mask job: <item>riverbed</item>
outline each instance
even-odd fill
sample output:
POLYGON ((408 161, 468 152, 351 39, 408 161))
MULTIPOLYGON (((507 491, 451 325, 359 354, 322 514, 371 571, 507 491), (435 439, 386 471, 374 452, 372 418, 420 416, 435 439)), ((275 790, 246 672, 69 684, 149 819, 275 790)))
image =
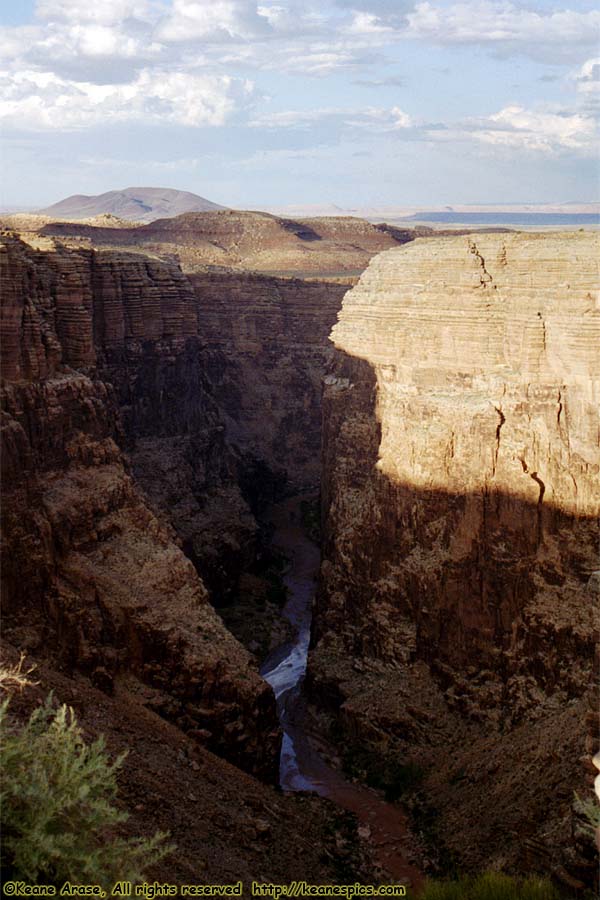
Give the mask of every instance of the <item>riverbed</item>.
POLYGON ((311 791, 329 799, 359 817, 361 835, 372 843, 378 863, 396 881, 418 887, 422 880, 422 875, 409 858, 412 848, 406 814, 396 805, 386 802, 378 792, 345 779, 341 772, 326 763, 302 726, 302 691, 308 656, 313 601, 320 562, 319 548, 307 535, 301 519, 301 503, 307 497, 297 496, 273 505, 268 517, 274 528, 273 545, 287 557, 289 564, 283 580, 289 596, 281 614, 292 625, 294 636, 271 652, 261 667, 261 674, 272 687, 276 697, 278 714, 283 733, 283 741, 280 762, 280 785, 286 791, 311 791))

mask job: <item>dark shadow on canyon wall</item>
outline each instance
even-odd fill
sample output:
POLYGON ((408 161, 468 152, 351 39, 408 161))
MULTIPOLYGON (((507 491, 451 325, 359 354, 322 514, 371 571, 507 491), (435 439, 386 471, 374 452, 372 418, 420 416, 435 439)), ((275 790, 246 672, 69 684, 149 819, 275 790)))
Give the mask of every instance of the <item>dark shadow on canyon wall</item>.
MULTIPOLYGON (((595 517, 574 515, 552 504, 539 484, 545 473, 521 473, 533 483, 538 502, 495 488, 492 479, 480 492, 430 489, 395 480, 378 466, 382 441, 376 372, 369 362, 338 352, 325 382, 323 405, 322 562, 306 681, 307 697, 324 713, 340 753, 353 773, 385 781, 386 773, 418 768, 425 781, 409 795, 415 823, 441 873, 512 865, 519 871, 552 873, 569 886, 596 883, 593 843, 572 811, 574 791, 591 798, 595 771, 591 757, 598 749, 597 633, 593 619, 599 531, 595 517)), ((402 451, 397 430, 393 453, 402 451)))
POLYGON ((426 661, 442 683, 448 683, 458 672, 491 670, 503 680, 520 671, 534 678, 545 692, 563 690, 575 697, 587 689, 594 652, 592 612, 599 531, 596 517, 573 515, 546 501, 541 488, 537 503, 495 488, 464 494, 397 483, 377 467, 382 428, 377 416, 377 379, 370 363, 338 352, 334 373, 325 388, 324 411, 322 513, 324 529, 323 573, 314 624, 313 645, 330 629, 348 622, 352 654, 390 659, 390 631, 397 623, 406 641, 402 656, 426 661), (378 600, 393 613, 377 625, 378 600))

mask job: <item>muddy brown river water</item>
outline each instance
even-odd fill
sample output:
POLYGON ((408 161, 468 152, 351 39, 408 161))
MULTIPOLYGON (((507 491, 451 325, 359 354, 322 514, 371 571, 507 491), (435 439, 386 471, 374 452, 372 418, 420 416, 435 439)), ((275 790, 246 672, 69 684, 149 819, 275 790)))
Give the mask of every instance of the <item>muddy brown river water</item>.
POLYGON ((301 504, 304 497, 297 496, 273 505, 269 513, 269 519, 275 527, 273 543, 289 559, 289 566, 283 579, 289 596, 281 613, 294 628, 295 637, 271 652, 261 667, 261 674, 272 687, 276 697, 278 713, 283 732, 283 740, 280 763, 280 784, 285 791, 312 791, 327 798, 358 817, 362 834, 370 840, 378 862, 394 880, 417 888, 422 884, 423 876, 409 859, 411 841, 406 814, 396 805, 386 802, 378 792, 345 779, 341 772, 329 765, 319 753, 302 725, 302 687, 307 665, 313 599, 320 560, 319 548, 308 538, 301 521, 301 504))

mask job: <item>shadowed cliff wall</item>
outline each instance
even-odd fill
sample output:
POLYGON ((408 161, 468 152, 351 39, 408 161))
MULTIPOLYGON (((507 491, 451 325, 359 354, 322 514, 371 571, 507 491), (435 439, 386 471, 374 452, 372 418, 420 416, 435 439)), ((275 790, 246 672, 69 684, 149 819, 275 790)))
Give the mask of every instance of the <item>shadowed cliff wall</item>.
POLYGON ((253 746, 258 770, 272 765, 278 736, 268 721, 273 712, 268 688, 248 669, 249 659, 211 615, 207 592, 218 606, 237 594, 239 575, 255 560, 258 527, 252 511, 281 491, 315 486, 319 479, 321 377, 329 351, 325 342, 341 301, 344 286, 221 272, 197 276, 193 287, 177 266, 130 253, 64 247, 46 238, 35 239, 35 248, 7 235, 3 243, 2 370, 3 379, 5 598, 25 641, 46 643, 69 666, 81 667, 109 690, 125 670, 179 698, 151 698, 173 719, 247 766, 248 747, 253 746), (190 678, 167 673, 184 651, 173 651, 172 627, 180 636, 194 630, 182 608, 202 606, 202 645, 192 650, 203 660, 199 703, 195 702, 198 663, 188 663, 190 678), (261 711, 247 729, 243 718, 256 700, 261 711), (265 729, 264 748, 255 747, 256 729, 265 729), (36 629, 25 634, 36 616, 36 629))
POLYGON ((267 277, 251 273, 207 273, 189 276, 198 299, 199 330, 206 345, 206 366, 215 399, 223 416, 228 439, 248 456, 287 483, 289 489, 315 488, 319 485, 321 458, 321 383, 325 368, 332 354, 328 339, 348 285, 325 282, 267 277))
POLYGON ((279 736, 272 694, 253 667, 249 656, 226 630, 208 602, 207 588, 181 549, 175 529, 206 527, 195 560, 198 569, 213 554, 217 562, 208 574, 218 580, 220 546, 233 545, 238 567, 243 565, 242 541, 251 542, 256 525, 235 481, 236 459, 229 447, 202 367, 195 295, 177 267, 130 255, 72 251, 45 245, 37 251, 10 236, 2 241, 2 267, 3 591, 5 632, 18 646, 57 658, 63 667, 83 670, 106 692, 133 690, 136 696, 236 763, 271 777, 276 773, 279 736), (160 495, 168 509, 168 487, 182 492, 170 517, 139 488, 153 487, 162 477, 161 466, 176 473, 160 495), (229 530, 211 519, 210 503, 218 505, 229 530), (133 470, 123 448, 132 449, 133 470))

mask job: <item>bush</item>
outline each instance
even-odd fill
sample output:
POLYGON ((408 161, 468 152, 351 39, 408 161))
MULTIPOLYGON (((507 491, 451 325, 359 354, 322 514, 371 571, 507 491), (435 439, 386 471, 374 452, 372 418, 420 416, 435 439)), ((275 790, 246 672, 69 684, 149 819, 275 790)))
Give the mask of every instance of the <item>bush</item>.
POLYGON ((397 802, 406 794, 416 789, 422 781, 424 776, 424 770, 416 763, 412 761, 404 763, 398 758, 392 755, 385 757, 374 751, 354 746, 347 746, 343 755, 343 766, 346 773, 365 782, 371 787, 382 790, 388 802, 397 802))
POLYGON ((594 796, 584 800, 575 793, 575 800, 574 807, 577 813, 579 813, 582 819, 583 832, 594 839, 600 830, 600 806, 594 796))
POLYGON ((500 873, 489 872, 473 878, 469 877, 464 877, 454 881, 428 882, 420 896, 420 900, 559 900, 560 895, 554 886, 546 879, 531 877, 524 879, 516 879, 500 873))
POLYGON ((116 774, 123 762, 124 754, 111 764, 106 755, 103 738, 87 745, 72 710, 63 705, 55 709, 50 694, 44 705, 35 710, 23 728, 18 731, 7 723, 8 700, 0 705, 0 742, 2 853, 1 866, 4 879, 60 885, 64 882, 98 884, 109 891, 117 880, 143 881, 143 867, 159 860, 172 849, 164 844, 166 835, 158 833, 151 839, 127 839, 117 836, 115 829, 129 818, 112 804, 117 794, 116 774))

